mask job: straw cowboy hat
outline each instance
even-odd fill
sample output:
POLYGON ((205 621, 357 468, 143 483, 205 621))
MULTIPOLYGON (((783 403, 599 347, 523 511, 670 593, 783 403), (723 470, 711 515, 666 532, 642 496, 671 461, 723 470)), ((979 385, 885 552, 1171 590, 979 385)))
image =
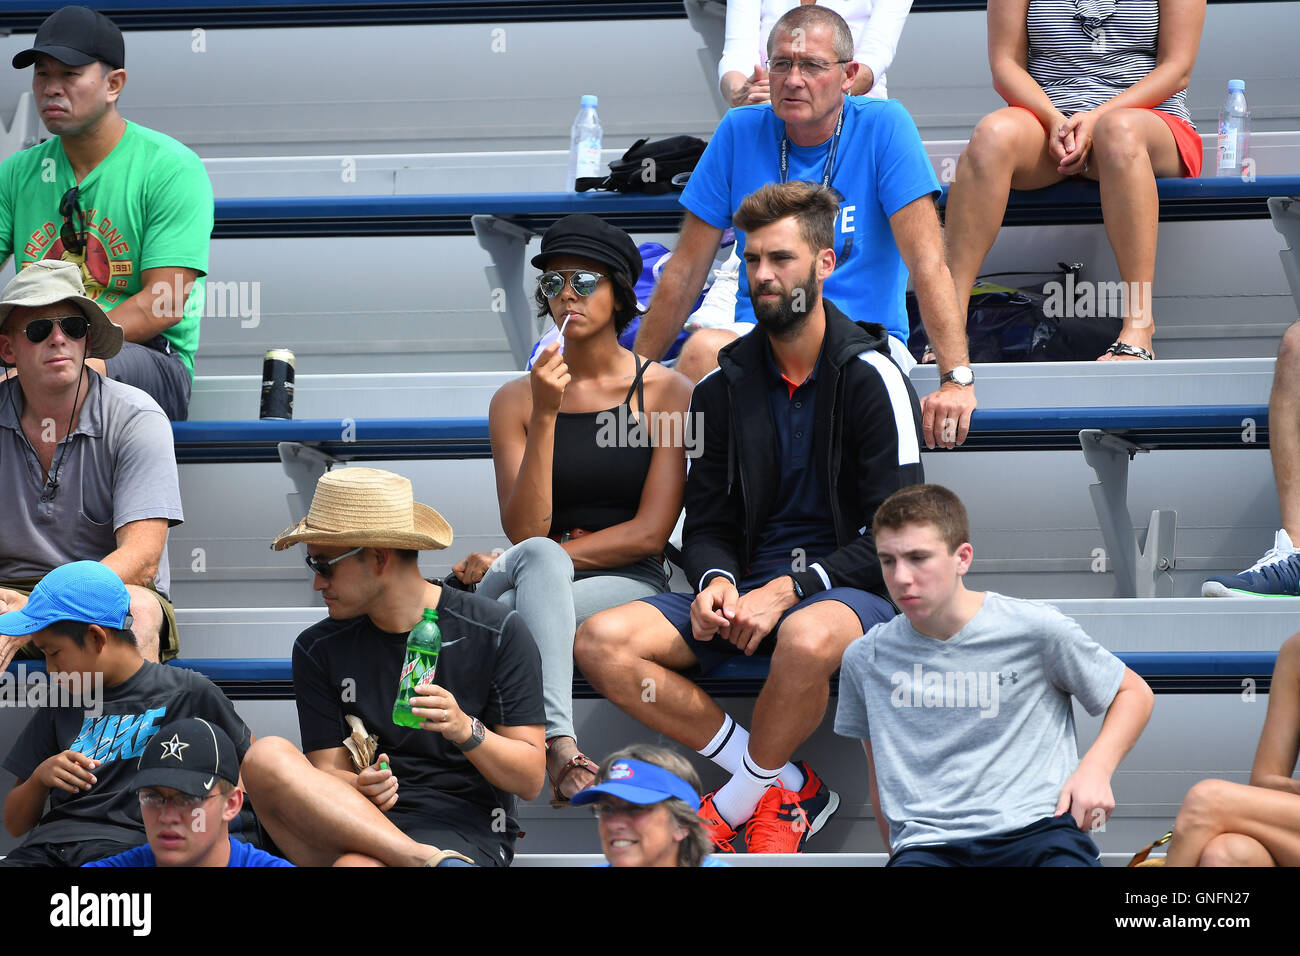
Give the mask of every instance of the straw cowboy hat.
POLYGON ((87 358, 107 359, 117 355, 123 346, 124 335, 122 326, 113 323, 103 309, 86 295, 79 266, 72 262, 57 260, 36 260, 23 267, 0 294, 0 327, 4 324, 12 310, 17 307, 40 307, 64 301, 71 301, 89 322, 87 358))
POLYGON ((270 547, 275 550, 282 550, 300 542, 335 547, 378 547, 421 550, 447 548, 453 539, 451 526, 434 509, 413 500, 412 486, 408 479, 386 471, 362 467, 349 467, 327 473, 319 479, 307 517, 277 536, 270 547))

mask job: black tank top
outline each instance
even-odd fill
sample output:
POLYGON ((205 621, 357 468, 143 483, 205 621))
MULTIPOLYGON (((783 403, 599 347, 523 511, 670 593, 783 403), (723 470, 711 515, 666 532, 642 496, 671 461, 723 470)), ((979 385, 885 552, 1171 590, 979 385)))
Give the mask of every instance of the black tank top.
MULTIPOLYGON (((622 404, 604 411, 557 414, 552 463, 552 537, 578 528, 592 533, 635 518, 653 454, 648 421, 636 415, 645 409, 643 375, 651 360, 643 362, 635 356, 636 373, 622 404), (634 394, 636 398, 635 412, 630 402, 634 394)), ((652 556, 624 568, 576 572, 575 579, 601 574, 614 574, 641 579, 660 589, 667 589, 662 562, 652 556)))

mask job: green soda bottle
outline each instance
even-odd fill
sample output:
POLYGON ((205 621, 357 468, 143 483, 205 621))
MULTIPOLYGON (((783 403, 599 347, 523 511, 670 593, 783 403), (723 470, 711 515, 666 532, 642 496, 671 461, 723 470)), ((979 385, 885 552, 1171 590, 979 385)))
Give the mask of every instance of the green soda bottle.
POLYGON ((441 634, 437 622, 437 612, 433 609, 425 609, 421 621, 411 631, 408 636, 404 663, 400 673, 398 694, 393 707, 393 721, 396 725, 418 729, 423 719, 412 713, 410 699, 416 696, 415 687, 422 684, 432 684, 441 646, 441 634))

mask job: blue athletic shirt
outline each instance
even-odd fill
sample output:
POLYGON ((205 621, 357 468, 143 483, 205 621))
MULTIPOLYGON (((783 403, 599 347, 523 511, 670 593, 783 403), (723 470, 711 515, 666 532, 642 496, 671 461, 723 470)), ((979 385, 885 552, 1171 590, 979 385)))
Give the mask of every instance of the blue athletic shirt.
MULTIPOLYGON (((294 867, 292 863, 229 836, 231 851, 227 867, 294 867)), ((146 844, 107 858, 83 864, 86 867, 156 867, 156 860, 150 846, 146 844)))
MULTIPOLYGON (((830 185, 844 197, 836 225, 836 269, 822 290, 852 320, 878 322, 906 344, 909 330, 904 298, 909 277, 889 227, 889 216, 920 197, 939 193, 939 186, 915 123, 899 101, 849 97, 830 185)), ((722 119, 680 198, 683 206, 714 227, 726 229, 743 198, 767 183, 780 181, 780 143, 785 124, 767 104, 733 108, 722 119)), ((816 147, 789 146, 789 180, 822 181, 830 139, 816 147)), ((735 312, 736 322, 755 323, 743 261, 745 235, 737 229, 737 252, 742 258, 735 312)))

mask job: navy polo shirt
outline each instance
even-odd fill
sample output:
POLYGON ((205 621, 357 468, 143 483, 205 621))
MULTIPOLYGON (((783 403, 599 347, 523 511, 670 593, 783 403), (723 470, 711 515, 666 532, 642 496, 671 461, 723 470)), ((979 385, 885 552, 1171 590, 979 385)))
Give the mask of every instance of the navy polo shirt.
POLYGON ((816 411, 816 379, 822 369, 823 357, 820 353, 809 377, 802 383, 790 382, 776 366, 769 342, 764 341, 764 350, 769 412, 776 444, 776 463, 780 473, 778 489, 770 510, 763 522, 745 584, 755 587, 798 568, 804 570, 837 548, 837 539, 832 521, 825 462, 814 454, 816 411))

